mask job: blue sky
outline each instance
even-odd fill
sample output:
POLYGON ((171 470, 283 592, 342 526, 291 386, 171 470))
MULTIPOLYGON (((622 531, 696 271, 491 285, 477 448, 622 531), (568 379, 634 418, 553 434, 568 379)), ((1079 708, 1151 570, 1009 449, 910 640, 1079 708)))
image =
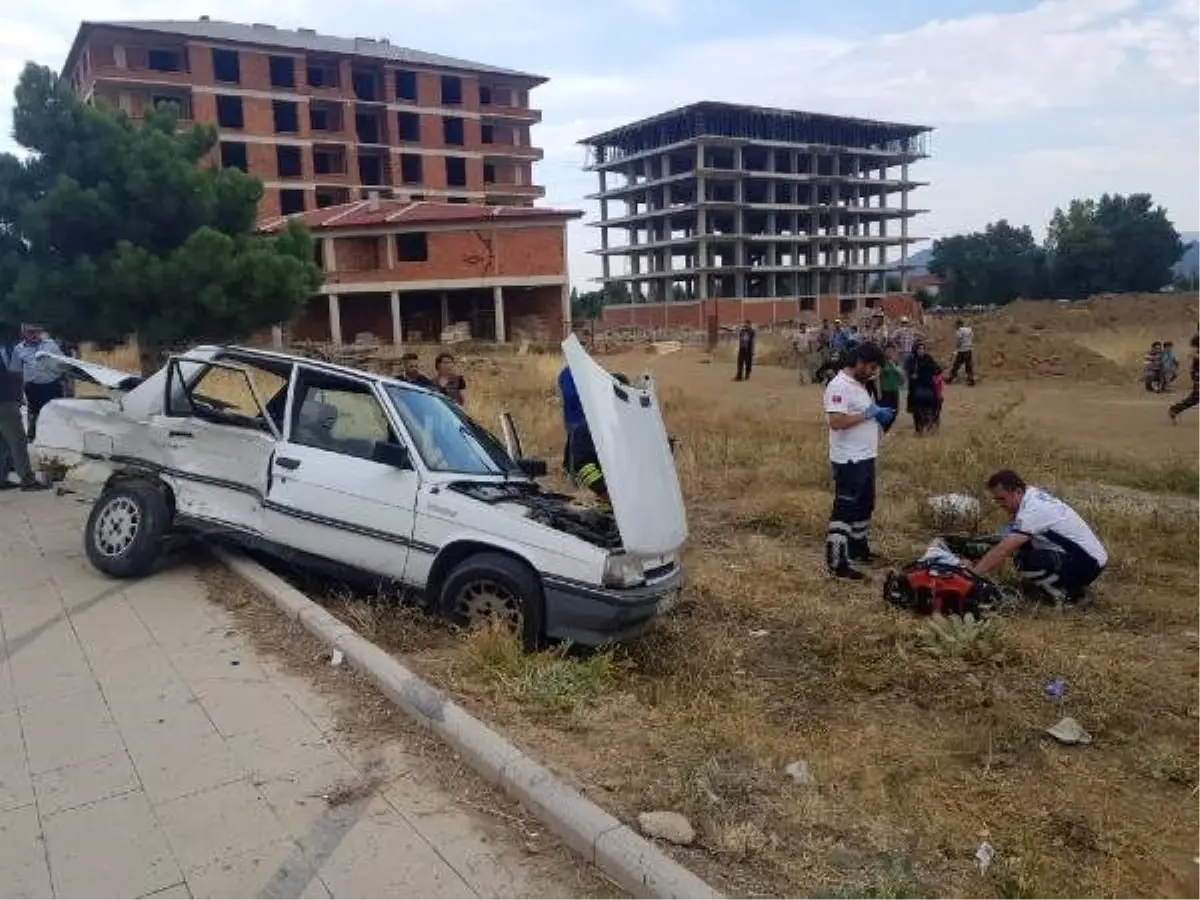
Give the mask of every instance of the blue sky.
MULTIPOLYGON (((595 176, 582 172, 580 137, 693 100, 712 99, 916 122, 935 126, 931 158, 913 168, 914 176, 931 183, 914 194, 913 205, 932 210, 913 230, 929 238, 974 229, 1000 217, 1041 230, 1056 205, 1107 191, 1148 191, 1167 207, 1180 231, 1200 231, 1200 0, 817 0, 337 0, 292 0, 287 4, 256 0, 59 0, 52 5, 0 3, 0 148, 6 147, 12 86, 25 59, 60 65, 80 18, 114 19, 200 16, 313 28, 334 35, 388 37, 393 43, 544 74, 552 80, 531 95, 545 116, 533 139, 547 150, 536 179, 547 186, 546 204, 595 211, 584 195, 596 189, 595 176)), ((571 230, 571 271, 576 282, 598 274, 598 263, 585 252, 599 242, 595 230, 580 225, 571 230)))

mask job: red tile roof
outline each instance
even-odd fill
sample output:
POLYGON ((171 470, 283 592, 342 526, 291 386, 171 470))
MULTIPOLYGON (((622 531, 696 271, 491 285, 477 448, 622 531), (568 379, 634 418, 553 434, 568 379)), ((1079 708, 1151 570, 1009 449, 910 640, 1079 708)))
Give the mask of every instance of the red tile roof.
POLYGON ((910 289, 917 290, 924 288, 939 286, 942 284, 942 279, 938 276, 931 273, 926 274, 913 274, 909 276, 908 283, 910 289))
POLYGON ((408 201, 390 199, 364 200, 283 216, 269 217, 258 222, 258 231, 269 233, 283 229, 289 219, 299 219, 312 231, 448 224, 460 223, 466 225, 500 221, 546 220, 563 221, 582 217, 582 211, 538 207, 492 206, 424 201, 408 201))

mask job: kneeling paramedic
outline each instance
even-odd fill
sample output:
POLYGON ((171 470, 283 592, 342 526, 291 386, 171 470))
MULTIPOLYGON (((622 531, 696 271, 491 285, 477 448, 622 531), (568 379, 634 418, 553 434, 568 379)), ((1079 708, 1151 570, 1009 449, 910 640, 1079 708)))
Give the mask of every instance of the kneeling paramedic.
POLYGON ((869 544, 868 533, 875 502, 875 466, 881 429, 895 420, 896 409, 875 404, 867 386, 876 377, 885 359, 883 350, 874 344, 865 343, 848 352, 845 366, 829 383, 824 394, 824 408, 829 426, 829 451, 835 495, 826 540, 826 563, 831 576, 861 581, 866 575, 852 566, 852 562, 870 563, 873 558, 869 544))
POLYGON ((1011 515, 1011 519, 1001 540, 972 567, 977 575, 989 575, 1009 557, 1022 579, 1038 587, 1054 601, 1075 603, 1085 599, 1088 587, 1102 574, 1108 560, 1107 552, 1094 533, 1073 508, 1044 490, 1029 485, 1013 470, 1000 470, 988 478, 987 487, 994 501, 1011 515))
MULTIPOLYGON (((601 507, 607 511, 611 509, 607 488, 599 460, 573 378, 568 367, 564 366, 558 377, 558 386, 562 398, 566 439, 563 463, 565 470, 579 485, 588 489, 596 495, 601 507)), ((612 377, 624 385, 630 385, 628 377, 620 373, 613 373, 612 377)))

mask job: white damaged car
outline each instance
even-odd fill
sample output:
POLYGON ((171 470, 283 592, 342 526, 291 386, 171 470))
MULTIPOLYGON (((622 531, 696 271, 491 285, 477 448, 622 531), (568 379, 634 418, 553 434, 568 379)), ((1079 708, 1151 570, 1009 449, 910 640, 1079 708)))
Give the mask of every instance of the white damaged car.
POLYGON ((63 356, 39 354, 39 365, 110 388, 110 397, 54 400, 40 413, 35 451, 43 466, 100 468, 104 485, 86 525, 85 548, 93 566, 113 577, 138 577, 153 570, 169 537, 182 531, 237 543, 294 564, 418 589, 435 612, 466 626, 497 616, 521 630, 528 646, 547 638, 596 645, 637 635, 676 600, 682 583, 679 555, 687 535, 686 515, 672 453, 650 376, 629 387, 611 377, 572 336, 563 345, 608 485, 612 515, 544 490, 534 481, 546 464, 520 458, 515 430, 506 415, 504 444, 441 395, 388 377, 282 353, 236 347, 204 346, 171 358, 163 369, 146 379, 63 356))

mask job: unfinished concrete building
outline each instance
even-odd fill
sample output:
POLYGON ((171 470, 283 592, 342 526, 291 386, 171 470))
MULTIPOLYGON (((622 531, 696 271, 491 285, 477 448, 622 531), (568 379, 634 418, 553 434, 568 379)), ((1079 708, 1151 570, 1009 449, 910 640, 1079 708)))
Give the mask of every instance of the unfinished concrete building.
POLYGON ((928 127, 703 101, 586 138, 587 169, 598 172, 600 219, 589 224, 599 226, 603 284, 616 294, 627 293, 631 302, 606 310, 605 318, 617 325, 684 321, 697 324, 716 314, 720 321, 765 321, 852 314, 881 305, 886 295, 885 273, 899 271, 904 292, 910 245, 921 239, 912 233, 911 222, 920 211, 911 205, 909 193, 923 183, 911 179, 910 165, 928 155, 928 127))

